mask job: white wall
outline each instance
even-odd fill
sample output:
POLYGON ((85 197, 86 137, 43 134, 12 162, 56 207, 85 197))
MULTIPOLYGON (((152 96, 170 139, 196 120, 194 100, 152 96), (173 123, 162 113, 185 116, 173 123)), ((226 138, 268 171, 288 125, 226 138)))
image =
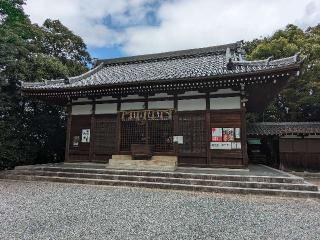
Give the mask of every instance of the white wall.
POLYGON ((101 101, 110 100, 117 100, 117 98, 113 98, 112 96, 105 96, 103 97, 102 97, 98 99, 96 99, 97 102, 101 101))
POLYGON ((174 108, 174 101, 149 101, 148 105, 148 109, 163 109, 174 108))
POLYGON ((225 109, 240 109, 240 96, 235 96, 237 97, 226 97, 214 98, 210 98, 210 109, 214 110, 225 109))
POLYGON ((183 94, 179 94, 178 96, 188 96, 201 95, 205 95, 205 93, 200 93, 197 91, 188 91, 183 94))
POLYGON ((226 88, 228 89, 219 89, 215 92, 211 92, 211 94, 215 95, 216 94, 225 94, 236 93, 240 93, 240 91, 235 91, 230 88, 226 88))
POLYGON ((206 110, 206 100, 204 99, 192 99, 188 100, 178 100, 178 111, 185 111, 202 110, 206 110))
POLYGON ((129 95, 126 97, 122 97, 122 99, 144 99, 144 97, 143 96, 135 95, 129 95))
POLYGON ((153 96, 149 96, 149 98, 153 98, 166 97, 172 97, 172 95, 168 95, 167 93, 158 93, 153 96))
POLYGON ((309 136, 305 136, 305 138, 312 138, 310 139, 320 138, 320 135, 307 135, 309 136))
POLYGON ((72 115, 90 115, 92 112, 92 105, 73 105, 72 108, 72 115))
POLYGON ((108 103, 104 104, 96 104, 96 109, 95 113, 98 114, 113 114, 117 113, 117 103, 108 103))
POLYGON ((121 110, 137 110, 144 109, 144 102, 124 102, 126 103, 121 103, 121 110))
POLYGON ((78 98, 77 100, 73 100, 71 101, 75 103, 82 102, 86 102, 91 101, 93 101, 88 99, 88 98, 78 98))
POLYGON ((296 135, 285 135, 280 137, 281 138, 297 138, 301 139, 303 137, 296 135))

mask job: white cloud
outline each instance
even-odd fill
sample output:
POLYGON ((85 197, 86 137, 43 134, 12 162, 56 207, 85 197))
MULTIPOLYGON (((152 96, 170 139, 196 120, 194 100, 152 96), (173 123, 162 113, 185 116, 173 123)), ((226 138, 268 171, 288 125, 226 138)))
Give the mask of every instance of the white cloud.
POLYGON ((120 27, 137 24, 143 24, 145 15, 147 11, 148 7, 146 3, 151 1, 145 0, 56 0, 52 1, 44 0, 28 0, 24 10, 29 14, 32 21, 41 24, 48 18, 54 19, 58 19, 69 28, 84 39, 87 45, 97 47, 111 46, 123 42, 124 33, 109 27, 105 23, 106 18, 110 18, 113 23, 120 27))
POLYGON ((203 47, 218 44, 228 43, 240 40, 250 40, 261 36, 265 36, 272 33, 276 30, 284 27, 289 23, 296 23, 303 27, 320 23, 320 10, 319 1, 297 0, 270 0, 266 1, 250 0, 226 0, 222 1, 214 0, 180 0, 163 4, 158 12, 158 17, 162 24, 158 27, 136 27, 128 29, 128 38, 125 47, 126 52, 130 54, 137 54, 149 52, 156 52, 197 47, 203 47))
POLYGON ((123 50, 128 54, 140 54, 207 46, 232 42, 240 40, 247 40, 271 34, 276 30, 284 27, 289 23, 297 24, 302 27, 312 26, 320 23, 320 0, 270 0, 266 1, 256 0, 179 0, 162 1, 158 0, 160 7, 153 10, 149 0, 57 0, 53 1, 41 0, 28 0, 26 10, 34 22, 41 23, 47 18, 60 19, 65 25, 84 38, 85 42, 90 46, 97 47, 109 47, 115 44, 123 44, 123 50), (160 24, 156 26, 147 25, 146 16, 150 10, 155 11, 156 17, 160 24), (111 16, 111 22, 122 27, 119 29, 110 28, 103 23, 106 16, 111 16))

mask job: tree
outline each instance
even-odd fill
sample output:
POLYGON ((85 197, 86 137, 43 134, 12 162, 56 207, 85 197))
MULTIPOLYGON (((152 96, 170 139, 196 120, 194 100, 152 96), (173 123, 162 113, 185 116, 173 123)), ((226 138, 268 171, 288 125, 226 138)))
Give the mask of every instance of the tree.
POLYGON ((256 40, 246 43, 246 49, 248 53, 248 58, 252 60, 257 59, 264 59, 273 56, 275 59, 285 57, 291 56, 299 52, 304 60, 300 77, 288 85, 267 108, 263 113, 255 117, 256 120, 261 121, 320 121, 320 25, 303 30, 294 25, 289 25, 283 30, 276 31, 271 37, 256 40))
POLYGON ((0 168, 13 167, 18 164, 25 164, 42 163, 63 160, 65 129, 65 122, 64 109, 59 106, 52 106, 45 103, 22 98, 19 85, 21 81, 31 82, 77 75, 86 71, 91 62, 90 56, 82 39, 74 34, 58 21, 46 20, 43 26, 32 24, 22 8, 24 1, 20 0, 0 0, 0 126, 0 168))

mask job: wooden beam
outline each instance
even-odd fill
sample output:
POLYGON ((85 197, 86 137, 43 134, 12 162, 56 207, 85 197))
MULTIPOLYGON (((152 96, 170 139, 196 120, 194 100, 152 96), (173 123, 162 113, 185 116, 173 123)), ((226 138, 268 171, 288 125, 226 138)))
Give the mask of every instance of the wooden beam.
MULTIPOLYGON (((175 99, 174 95, 173 97, 164 97, 152 98, 148 98, 126 99, 122 99, 118 98, 117 100, 110 100, 96 101, 96 104, 116 103, 123 103, 142 102, 162 101, 174 101, 175 99)), ((178 100, 183 100, 198 99, 202 99, 207 97, 207 94, 204 94, 200 95, 182 96, 176 95, 178 100)), ((232 97, 240 96, 240 93, 230 93, 226 94, 209 94, 210 98, 232 97)), ((92 104, 92 102, 90 101, 83 101, 85 102, 81 102, 73 103, 73 105, 83 105, 92 104)), ((118 112, 120 110, 119 108, 118 112)))

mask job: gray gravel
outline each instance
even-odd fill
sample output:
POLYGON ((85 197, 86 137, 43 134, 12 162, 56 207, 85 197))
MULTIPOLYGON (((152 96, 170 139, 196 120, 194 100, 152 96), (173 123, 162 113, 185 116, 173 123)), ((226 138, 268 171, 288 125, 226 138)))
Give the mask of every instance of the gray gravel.
POLYGON ((126 239, 245 239, 320 239, 320 205, 318 201, 314 200, 266 197, 197 193, 144 189, 48 183, 13 181, 0 181, 0 239, 126 239))

